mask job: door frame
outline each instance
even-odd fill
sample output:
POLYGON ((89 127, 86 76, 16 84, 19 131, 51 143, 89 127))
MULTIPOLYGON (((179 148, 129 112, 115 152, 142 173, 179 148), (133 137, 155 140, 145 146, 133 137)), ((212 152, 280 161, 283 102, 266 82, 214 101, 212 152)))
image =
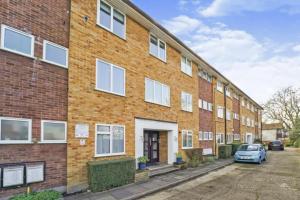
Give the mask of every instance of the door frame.
MULTIPOLYGON (((148 134, 148 144, 147 142, 148 148, 148 157, 149 161, 147 163, 148 165, 152 165, 156 163, 159 163, 160 161, 160 155, 159 157, 160 149, 159 147, 160 143, 160 132, 158 131, 152 130, 154 131, 150 130, 144 130, 144 137, 145 139, 145 134, 148 134), (153 137, 153 135, 157 135, 157 158, 154 160, 152 157, 153 153, 153 149, 150 147, 149 142, 149 135, 151 135, 151 140, 153 137), (150 154, 150 158, 149 156, 150 154)), ((145 154, 145 140, 144 142, 144 156, 145 154)))

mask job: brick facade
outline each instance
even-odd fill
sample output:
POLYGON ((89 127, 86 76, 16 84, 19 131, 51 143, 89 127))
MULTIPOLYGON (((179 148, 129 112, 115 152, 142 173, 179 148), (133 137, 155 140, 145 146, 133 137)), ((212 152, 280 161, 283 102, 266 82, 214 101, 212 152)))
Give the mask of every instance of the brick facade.
POLYGON ((233 113, 237 113, 239 115, 239 119, 233 119, 233 133, 236 134, 240 134, 240 122, 241 118, 240 113, 240 101, 237 99, 235 98, 234 97, 232 102, 233 104, 233 113))
MULTIPOLYGON (((0 50, 0 117, 8 117, 32 119, 32 144, 0 144, 0 164, 4 164, 37 161, 46 161, 46 174, 44 182, 31 185, 33 190, 38 190, 50 188, 60 188, 62 191, 66 183, 66 144, 39 144, 41 132, 41 120, 52 120, 67 121, 67 99, 68 83, 67 70, 41 61, 44 39, 54 42, 63 46, 68 47, 68 39, 69 19, 68 15, 69 1, 65 0, 61 1, 5 1, 1 3, 0 10, 0 23, 17 29, 26 32, 35 36, 35 58, 29 58, 2 50, 0 50)), ((22 187, 17 189, 0 189, 0 198, 14 194, 26 191, 26 187, 22 187)))
POLYGON ((140 118, 164 121, 168 121, 177 123, 179 127, 178 143, 180 151, 182 146, 181 133, 182 130, 193 130, 193 147, 198 147, 199 114, 198 103, 198 88, 197 67, 193 64, 193 76, 191 77, 181 72, 180 64, 181 62, 181 53, 167 44, 167 62, 163 62, 149 54, 149 30, 142 26, 127 15, 126 22, 126 40, 120 38, 97 25, 96 20, 96 16, 97 4, 95 0, 88 3, 77 0, 73 0, 71 8, 70 51, 69 86, 68 129, 68 192, 78 191, 87 187, 87 174, 86 163, 91 160, 114 159, 119 157, 95 157, 95 124, 97 123, 126 125, 125 136, 126 156, 135 156, 135 118, 140 118), (126 69, 126 93, 125 97, 99 91, 95 90, 96 60, 98 58, 126 69), (171 100, 170 107, 162 106, 145 102, 145 76, 170 86, 171 100), (85 123, 89 124, 89 137, 86 141, 86 145, 80 146, 79 141, 74 135, 75 123, 85 123), (181 110, 181 94, 182 90, 193 95, 193 112, 186 112, 181 110), (82 19, 82 16, 88 16, 89 20, 85 23, 82 19))
MULTIPOLYGON (((199 108, 199 131, 206 132, 212 132, 214 136, 215 133, 214 130, 213 116, 213 112, 199 108)), ((199 76, 198 86, 199 90, 199 99, 204 100, 209 103, 213 103, 213 87, 212 83, 211 83, 199 76)), ((213 140, 199 141, 200 147, 204 149, 206 149, 211 148, 213 152, 212 152, 214 155, 214 138, 213 140)), ((214 107, 213 105, 213 109, 214 111, 214 107)))

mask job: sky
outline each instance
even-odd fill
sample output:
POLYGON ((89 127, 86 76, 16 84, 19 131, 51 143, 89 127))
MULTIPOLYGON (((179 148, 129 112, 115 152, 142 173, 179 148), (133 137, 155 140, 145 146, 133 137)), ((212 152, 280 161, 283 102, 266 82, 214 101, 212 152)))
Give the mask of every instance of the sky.
POLYGON ((135 4, 174 34, 197 53, 201 57, 209 63, 260 104, 264 103, 279 89, 290 86, 300 87, 300 0, 162 0, 158 1, 148 0, 132 0, 135 4))

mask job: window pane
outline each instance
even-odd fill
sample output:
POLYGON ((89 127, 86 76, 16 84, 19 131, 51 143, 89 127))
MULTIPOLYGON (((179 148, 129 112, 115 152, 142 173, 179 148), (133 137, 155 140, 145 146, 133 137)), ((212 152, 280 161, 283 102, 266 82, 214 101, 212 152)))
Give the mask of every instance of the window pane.
POLYGON ((149 79, 146 79, 145 85, 146 83, 145 89, 146 87, 145 96, 146 101, 153 102, 154 102, 154 81, 149 79))
POLYGON ((109 64, 99 61, 98 60, 97 73, 97 88, 108 91, 112 90, 111 89, 111 66, 109 64))
POLYGON ((182 110, 186 110, 187 104, 186 100, 186 96, 185 93, 182 93, 181 96, 181 104, 182 110))
POLYGON ((46 52, 45 59, 52 62, 65 66, 67 65, 67 54, 66 50, 52 45, 50 44, 46 44, 46 52))
POLYGON ((186 67, 187 72, 186 70, 186 72, 188 75, 192 75, 192 65, 190 60, 187 60, 186 67))
POLYGON ((29 138, 29 123, 26 121, 8 120, 2 119, 1 122, 1 140, 28 140, 29 138))
POLYGON ((162 101, 163 105, 170 105, 170 88, 168 86, 164 85, 163 86, 163 103, 162 101))
POLYGON ((162 88, 160 83, 156 82, 155 83, 155 102, 159 104, 162 104, 162 88))
POLYGON ((98 125, 97 128, 97 132, 104 132, 109 133, 110 131, 110 126, 104 126, 98 125))
POLYGON ((119 68, 113 67, 113 92, 115 93, 124 95, 125 94, 124 77, 124 70, 119 68))
POLYGON ((100 7, 100 24, 105 27, 109 29, 111 29, 111 7, 102 1, 101 0, 100 7))
POLYGON ((166 56, 165 58, 166 51, 165 44, 162 42, 161 41, 159 47, 160 45, 160 53, 159 57, 163 60, 165 60, 166 56))
POLYGON ((97 154, 109 154, 110 152, 110 135, 108 134, 98 134, 97 137, 97 154))
POLYGON ((124 129, 123 127, 119 127, 115 126, 112 128, 113 134, 113 146, 112 144, 113 148, 112 150, 113 152, 111 153, 120 153, 124 152, 124 129))
POLYGON ((192 147, 192 135, 189 134, 188 137, 188 147, 192 147))
POLYGON ((113 26, 113 32, 117 35, 123 38, 124 38, 125 34, 125 19, 124 15, 119 12, 115 10, 114 9, 113 26))
POLYGON ((6 29, 5 28, 4 39, 5 37, 4 43, 4 47, 8 49, 20 52, 24 54, 31 55, 31 46, 32 38, 28 36, 18 33, 12 30, 6 29))
POLYGON ((181 70, 184 72, 187 70, 185 69, 186 67, 186 61, 185 57, 181 57, 181 70))
POLYGON ((187 109, 188 111, 192 111, 192 96, 191 95, 187 95, 187 109))
POLYGON ((187 147, 187 136, 186 132, 182 132, 182 138, 183 142, 181 143, 183 143, 183 147, 187 147))
POLYGON ((44 140, 66 140, 65 135, 65 124, 63 123, 56 123, 44 122, 43 124, 44 136, 44 140))
POLYGON ((156 37, 155 39, 155 37, 151 35, 150 38, 150 53, 156 56, 158 56, 158 41, 156 37))

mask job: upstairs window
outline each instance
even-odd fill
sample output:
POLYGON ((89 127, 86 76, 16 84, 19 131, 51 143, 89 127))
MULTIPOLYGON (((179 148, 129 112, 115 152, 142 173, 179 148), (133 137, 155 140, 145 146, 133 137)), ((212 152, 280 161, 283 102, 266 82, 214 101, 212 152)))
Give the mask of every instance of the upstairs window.
POLYGON ((231 112, 230 111, 226 111, 226 118, 227 120, 231 120, 231 112))
POLYGON ((204 79, 210 83, 212 82, 212 76, 208 74, 208 73, 204 71, 200 71, 199 74, 200 77, 204 79))
POLYGON ((43 120, 41 123, 42 124, 41 135, 41 142, 46 143, 64 143, 66 142, 67 134, 67 124, 66 122, 56 121, 43 120))
POLYGON ((231 97, 231 93, 229 88, 226 87, 225 94, 226 92, 226 96, 231 97))
POLYGON ((217 90, 222 93, 223 93, 223 83, 222 83, 219 81, 217 81, 217 90))
POLYGON ((34 55, 34 36, 29 34, 10 27, 3 25, 1 27, 1 49, 2 49, 15 53, 26 56, 33 57, 34 55))
POLYGON ((156 81, 146 78, 145 81, 145 101, 152 103, 153 103, 166 106, 170 106, 170 87, 157 81, 156 81))
POLYGON ((192 112, 192 95, 188 93, 184 92, 182 92, 181 95, 181 106, 182 110, 189 112, 192 112))
POLYGON ((219 118, 223 118, 224 116, 224 108, 220 106, 218 106, 217 109, 217 117, 219 118))
POLYGON ((43 43, 44 48, 43 53, 43 60, 52 64, 67 68, 68 66, 68 49, 64 47, 48 41, 44 40, 44 45, 43 43))
POLYGON ((190 76, 192 76, 192 62, 188 59, 187 58, 182 56, 181 59, 181 71, 190 76))
POLYGON ((156 57, 165 62, 166 62, 166 43, 162 41, 156 37, 154 35, 150 34, 150 54, 156 57))
POLYGON ((122 13, 114 8, 104 1, 102 1, 100 0, 100 8, 98 8, 99 12, 98 13, 98 24, 102 27, 112 32, 118 36, 122 38, 125 38, 125 32, 126 32, 125 28, 126 16, 122 13))
POLYGON ((30 119, 4 118, 0 118, 0 143, 30 143, 31 141, 31 121, 30 119))
POLYGON ((121 68, 109 63, 99 60, 97 60, 96 73, 96 89, 100 90, 101 91, 107 92, 123 96, 125 96, 125 69, 121 68))

